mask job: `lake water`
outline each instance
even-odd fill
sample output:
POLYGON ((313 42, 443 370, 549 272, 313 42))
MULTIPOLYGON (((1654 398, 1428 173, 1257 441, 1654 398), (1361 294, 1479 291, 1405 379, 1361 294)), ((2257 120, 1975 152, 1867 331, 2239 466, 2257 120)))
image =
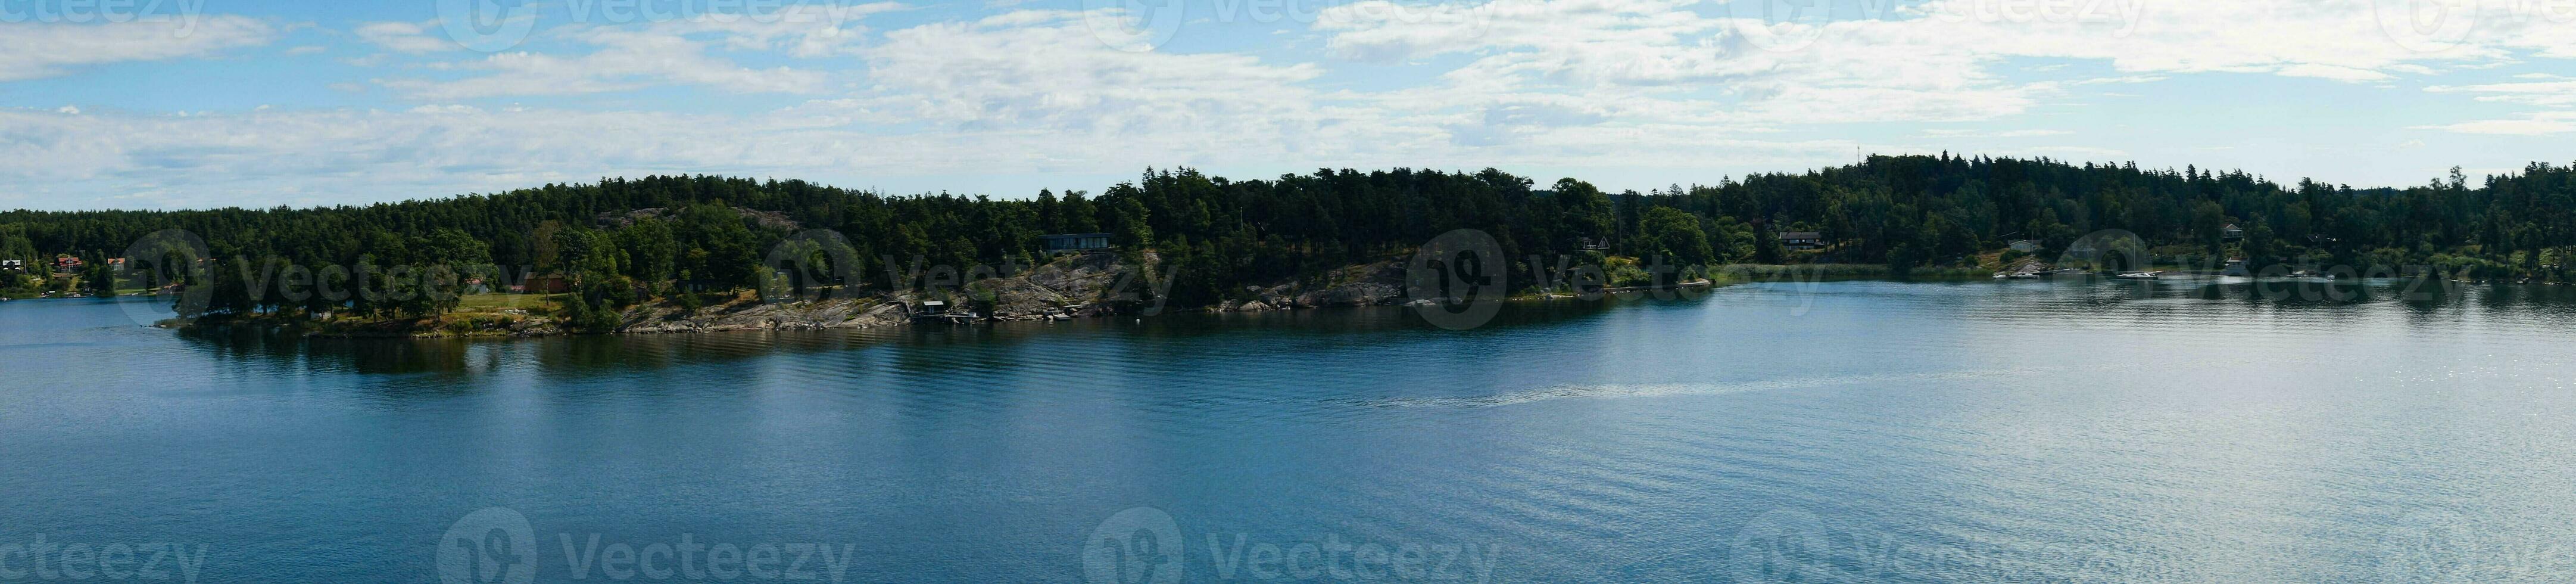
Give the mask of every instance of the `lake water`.
POLYGON ((174 582, 714 581, 1621 581, 2570 581, 2576 566, 2576 290, 2552 287, 2474 287, 2420 300, 2319 301, 2252 297, 2243 286, 2017 281, 1940 284, 1865 282, 1753 284, 1700 298, 1516 305, 1483 328, 1447 332, 1395 308, 892 330, 455 341, 199 338, 137 325, 158 308, 96 299, 0 302, 0 575, 144 579, 151 560, 174 582))

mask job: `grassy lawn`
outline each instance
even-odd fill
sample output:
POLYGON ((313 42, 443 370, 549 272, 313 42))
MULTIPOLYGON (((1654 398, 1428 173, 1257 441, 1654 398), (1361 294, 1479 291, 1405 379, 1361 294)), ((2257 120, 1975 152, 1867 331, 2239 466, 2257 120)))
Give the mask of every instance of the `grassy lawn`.
POLYGON ((561 295, 495 293, 467 295, 461 297, 456 312, 499 312, 507 309, 540 310, 550 309, 556 305, 553 300, 561 295))

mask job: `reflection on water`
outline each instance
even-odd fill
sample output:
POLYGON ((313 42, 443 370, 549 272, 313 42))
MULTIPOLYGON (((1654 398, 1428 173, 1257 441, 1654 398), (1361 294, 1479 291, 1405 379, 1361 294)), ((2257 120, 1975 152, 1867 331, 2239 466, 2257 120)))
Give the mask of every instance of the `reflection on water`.
MULTIPOLYGON (((814 331, 749 331, 691 334, 507 338, 312 338, 248 329, 182 333, 177 336, 216 359, 331 368, 371 374, 450 373, 491 370, 498 345, 522 346, 548 373, 570 375, 602 370, 653 369, 790 354, 833 353, 890 345, 906 349, 893 363, 906 372, 925 373, 953 369, 957 364, 940 361, 944 349, 982 350, 1031 342, 1067 342, 1109 335, 1156 345, 1179 345, 1199 339, 1241 335, 1290 335, 1346 338, 1355 342, 1390 333, 1410 333, 1412 337, 1474 335, 1433 330, 1410 308, 1368 307, 1275 312, 1211 314, 1187 313, 1148 318, 1126 317, 1054 322, 1022 322, 884 329, 837 329, 814 331)), ((1491 331, 1538 324, 1563 323, 1598 315, 1620 304, 1657 300, 1640 295, 1594 302, 1561 301, 1515 303, 1490 323, 1491 331)))
POLYGON ((210 546, 203 582, 437 582, 435 539, 474 510, 502 506, 526 515, 541 542, 538 581, 574 580, 556 536, 624 541, 831 542, 850 547, 844 581, 1063 581, 1083 578, 1085 539, 1114 514, 1145 506, 1174 518, 1190 580, 1224 579, 1207 543, 1365 542, 1491 553, 1494 581, 2245 581, 2570 580, 2576 559, 2550 546, 2576 542, 2576 469, 2576 291, 2560 287, 2421 285, 2397 279, 2308 284, 2276 294, 2243 280, 1773 283, 1724 288, 1699 299, 1516 303, 1486 328, 1447 332, 1395 307, 899 329, 511 339, 302 339, 252 333, 186 335, 140 326, 123 305, 93 300, 0 303, 1 546, 41 534, 51 542, 200 542, 210 546))

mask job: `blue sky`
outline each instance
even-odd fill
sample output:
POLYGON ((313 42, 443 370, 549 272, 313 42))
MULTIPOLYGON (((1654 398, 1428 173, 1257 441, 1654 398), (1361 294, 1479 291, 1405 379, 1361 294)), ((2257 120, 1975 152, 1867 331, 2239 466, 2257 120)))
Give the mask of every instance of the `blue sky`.
POLYGON ((1728 176, 1848 163, 1860 153, 1970 153, 2247 170, 2285 181, 2306 177, 2359 186, 2416 185, 2461 165, 2475 175, 2576 156, 2576 0, 1783 0, 1730 2, 1677 0, 998 0, 974 2, 722 0, 430 0, 386 2, 203 0, 0 0, 0 208, 79 209, 342 204, 420 198, 653 173, 703 173, 807 180, 900 193, 942 191, 1027 197, 1040 188, 1098 190, 1150 167, 1190 166, 1243 179, 1332 167, 1499 168, 1546 181, 1569 175, 1615 189, 1716 182, 1728 176))

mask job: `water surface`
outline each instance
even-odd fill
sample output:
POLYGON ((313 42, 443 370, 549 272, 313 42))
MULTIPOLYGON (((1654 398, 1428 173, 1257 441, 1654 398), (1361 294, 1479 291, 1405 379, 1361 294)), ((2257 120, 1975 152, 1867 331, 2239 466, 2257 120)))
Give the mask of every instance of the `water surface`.
POLYGON ((1170 516, 1188 581, 1481 578, 1491 581, 2570 581, 2576 562, 2576 293, 2557 287, 2471 287, 2423 298, 2263 299, 2239 285, 2016 282, 1934 284, 1863 282, 1754 284, 1690 299, 1516 305, 1482 329, 1446 332, 1394 308, 895 330, 559 338, 503 341, 211 339, 140 326, 156 308, 96 299, 0 302, 0 543, 180 544, 206 552, 197 582, 438 582, 441 538, 471 513, 501 507, 533 526, 538 582, 616 579, 580 568, 562 543, 630 543, 824 544, 844 581, 1083 581, 1100 562, 1105 520, 1170 516), (1351 572, 1349 550, 1332 569, 1258 571, 1226 553, 1264 547, 1292 554, 1343 546, 1468 556, 1445 570, 1351 572))

